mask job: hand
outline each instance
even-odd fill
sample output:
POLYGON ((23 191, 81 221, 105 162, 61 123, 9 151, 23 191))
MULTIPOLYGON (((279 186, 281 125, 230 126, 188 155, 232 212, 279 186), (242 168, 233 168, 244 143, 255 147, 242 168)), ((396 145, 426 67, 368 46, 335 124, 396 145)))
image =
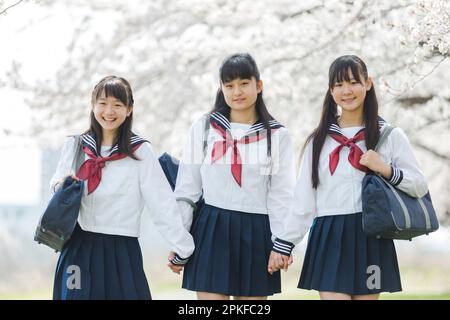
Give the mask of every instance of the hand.
POLYGON ((275 272, 281 269, 285 271, 289 270, 288 269, 288 266, 292 264, 293 260, 292 255, 288 257, 279 253, 272 251, 269 258, 268 267, 268 273, 272 275, 275 272))
POLYGON ((168 257, 168 261, 169 261, 167 265, 172 271, 173 272, 179 274, 183 270, 183 266, 177 265, 172 264, 171 260, 175 257, 175 253, 174 252, 170 252, 168 257))
POLYGON ((388 179, 390 178, 392 174, 391 170, 391 166, 384 163, 384 162, 379 154, 373 150, 369 149, 367 152, 362 155, 359 162, 360 164, 365 166, 371 170, 375 172, 380 173, 384 178, 388 179))
POLYGON ((67 175, 54 184, 53 188, 53 192, 56 193, 56 191, 58 191, 64 183, 67 178, 70 177, 77 181, 79 181, 79 178, 74 175, 67 175))

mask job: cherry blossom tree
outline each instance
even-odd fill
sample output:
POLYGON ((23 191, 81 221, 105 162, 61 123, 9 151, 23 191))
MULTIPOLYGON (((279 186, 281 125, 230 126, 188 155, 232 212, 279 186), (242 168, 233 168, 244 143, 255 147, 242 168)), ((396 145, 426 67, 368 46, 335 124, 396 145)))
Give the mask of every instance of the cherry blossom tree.
POLYGON ((408 0, 390 1, 349 0, 261 1, 239 0, 134 1, 127 3, 115 0, 103 1, 74 0, 69 3, 47 0, 39 3, 48 12, 67 15, 67 21, 74 25, 66 50, 66 60, 55 75, 44 77, 37 83, 28 83, 21 75, 20 60, 11 68, 10 79, 25 92, 32 93, 29 102, 35 114, 33 135, 44 143, 61 140, 61 136, 86 129, 91 89, 100 78, 108 74, 118 74, 130 80, 135 93, 135 130, 150 140, 160 150, 165 150, 179 156, 184 135, 193 119, 211 109, 218 86, 218 66, 227 55, 237 51, 251 52, 260 66, 266 102, 274 116, 290 129, 299 152, 307 135, 317 123, 327 86, 327 74, 330 63, 341 54, 355 54, 361 56, 368 66, 380 100, 382 117, 405 130, 430 181, 433 198, 443 216, 450 216, 449 181, 450 146, 444 142, 450 138, 449 37, 450 31, 450 1, 436 0, 408 0))

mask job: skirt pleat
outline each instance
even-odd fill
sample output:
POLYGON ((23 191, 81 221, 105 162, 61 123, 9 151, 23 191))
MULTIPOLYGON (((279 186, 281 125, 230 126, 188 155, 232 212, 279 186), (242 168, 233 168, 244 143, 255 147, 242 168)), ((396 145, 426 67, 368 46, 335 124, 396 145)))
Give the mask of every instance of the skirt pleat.
POLYGON ((316 218, 311 229, 304 261, 298 287, 303 289, 344 293, 352 295, 359 295, 374 294, 382 292, 394 292, 401 291, 401 285, 399 269, 393 240, 387 239, 377 239, 366 236, 362 228, 362 216, 360 212, 355 214, 323 216, 316 218))
POLYGON ((55 276, 53 298, 57 300, 100 300, 109 299, 113 300, 132 299, 151 299, 149 287, 143 268, 143 261, 138 238, 115 235, 110 235, 84 231, 77 225, 71 239, 61 252, 57 265, 55 276), (79 271, 80 287, 71 288, 68 284, 69 277, 74 276, 73 269, 74 265, 79 271))
POLYGON ((272 247, 270 227, 268 216, 264 214, 256 214, 227 210, 204 204, 191 230, 196 248, 184 270, 183 287, 189 290, 214 293, 235 296, 267 296, 281 291, 280 273, 268 274, 267 270, 268 260, 272 247))

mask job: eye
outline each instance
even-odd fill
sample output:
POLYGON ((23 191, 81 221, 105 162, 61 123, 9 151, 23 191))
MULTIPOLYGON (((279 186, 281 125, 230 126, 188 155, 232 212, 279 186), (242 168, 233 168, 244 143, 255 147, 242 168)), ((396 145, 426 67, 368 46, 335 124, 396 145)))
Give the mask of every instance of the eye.
POLYGON ((334 87, 341 87, 342 85, 342 83, 336 83, 335 82, 334 87))

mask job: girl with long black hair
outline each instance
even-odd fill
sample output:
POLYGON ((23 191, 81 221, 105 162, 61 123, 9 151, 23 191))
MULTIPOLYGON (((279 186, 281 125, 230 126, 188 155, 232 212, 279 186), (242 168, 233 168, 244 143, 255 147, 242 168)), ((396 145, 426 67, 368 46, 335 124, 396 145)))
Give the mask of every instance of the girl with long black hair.
MULTIPOLYGON (((395 128, 378 151, 374 150, 386 122, 378 116, 378 104, 372 79, 369 77, 366 65, 358 56, 346 55, 336 59, 330 66, 328 88, 325 96, 320 123, 306 141, 300 172, 294 194, 294 201, 280 238, 289 243, 291 248, 311 229, 298 288, 318 290, 322 299, 377 299, 380 292, 390 292, 401 291, 400 274, 393 240, 372 238, 365 235, 362 228, 361 184, 366 172, 371 171, 378 173, 394 186, 414 197, 420 197, 426 194, 428 189, 426 181, 412 152, 411 147, 405 134, 400 128, 395 128), (379 281, 368 281, 370 276, 378 277, 379 281)), ((269 268, 277 269, 277 261, 269 261, 269 268)))
MULTIPOLYGON (((272 250, 274 255, 280 257, 279 251, 285 250, 284 245, 273 241, 280 231, 291 200, 295 179, 295 170, 291 140, 287 130, 272 117, 267 109, 262 96, 263 85, 255 60, 247 53, 239 53, 227 57, 220 67, 220 83, 213 110, 192 125, 180 164, 175 193, 183 208, 182 213, 186 228, 190 228, 197 248, 184 269, 183 288, 196 291, 199 299, 228 299, 232 295, 237 299, 263 299, 280 291, 280 275, 277 271, 271 275, 267 271, 267 264, 272 250), (198 201, 202 194, 205 201, 196 219, 192 222, 193 208, 190 204, 198 201), (209 126, 205 126, 205 121, 210 121, 209 126)), ((182 268, 170 265, 176 273, 182 268)))
POLYGON ((51 181, 51 189, 55 191, 67 176, 76 174, 75 178, 84 180, 85 187, 81 202, 81 207, 74 233, 60 254, 55 274, 53 299, 152 299, 144 271, 142 254, 138 240, 142 212, 145 205, 150 209, 153 221, 160 232, 170 244, 175 254, 170 263, 180 265, 186 262, 194 249, 193 239, 183 225, 179 215, 177 203, 150 143, 132 132, 132 119, 134 103, 131 87, 126 79, 114 76, 104 77, 93 89, 91 101, 90 128, 81 136, 84 161, 78 172, 71 172, 71 166, 77 149, 74 137, 69 137, 65 142, 56 171, 51 181))

